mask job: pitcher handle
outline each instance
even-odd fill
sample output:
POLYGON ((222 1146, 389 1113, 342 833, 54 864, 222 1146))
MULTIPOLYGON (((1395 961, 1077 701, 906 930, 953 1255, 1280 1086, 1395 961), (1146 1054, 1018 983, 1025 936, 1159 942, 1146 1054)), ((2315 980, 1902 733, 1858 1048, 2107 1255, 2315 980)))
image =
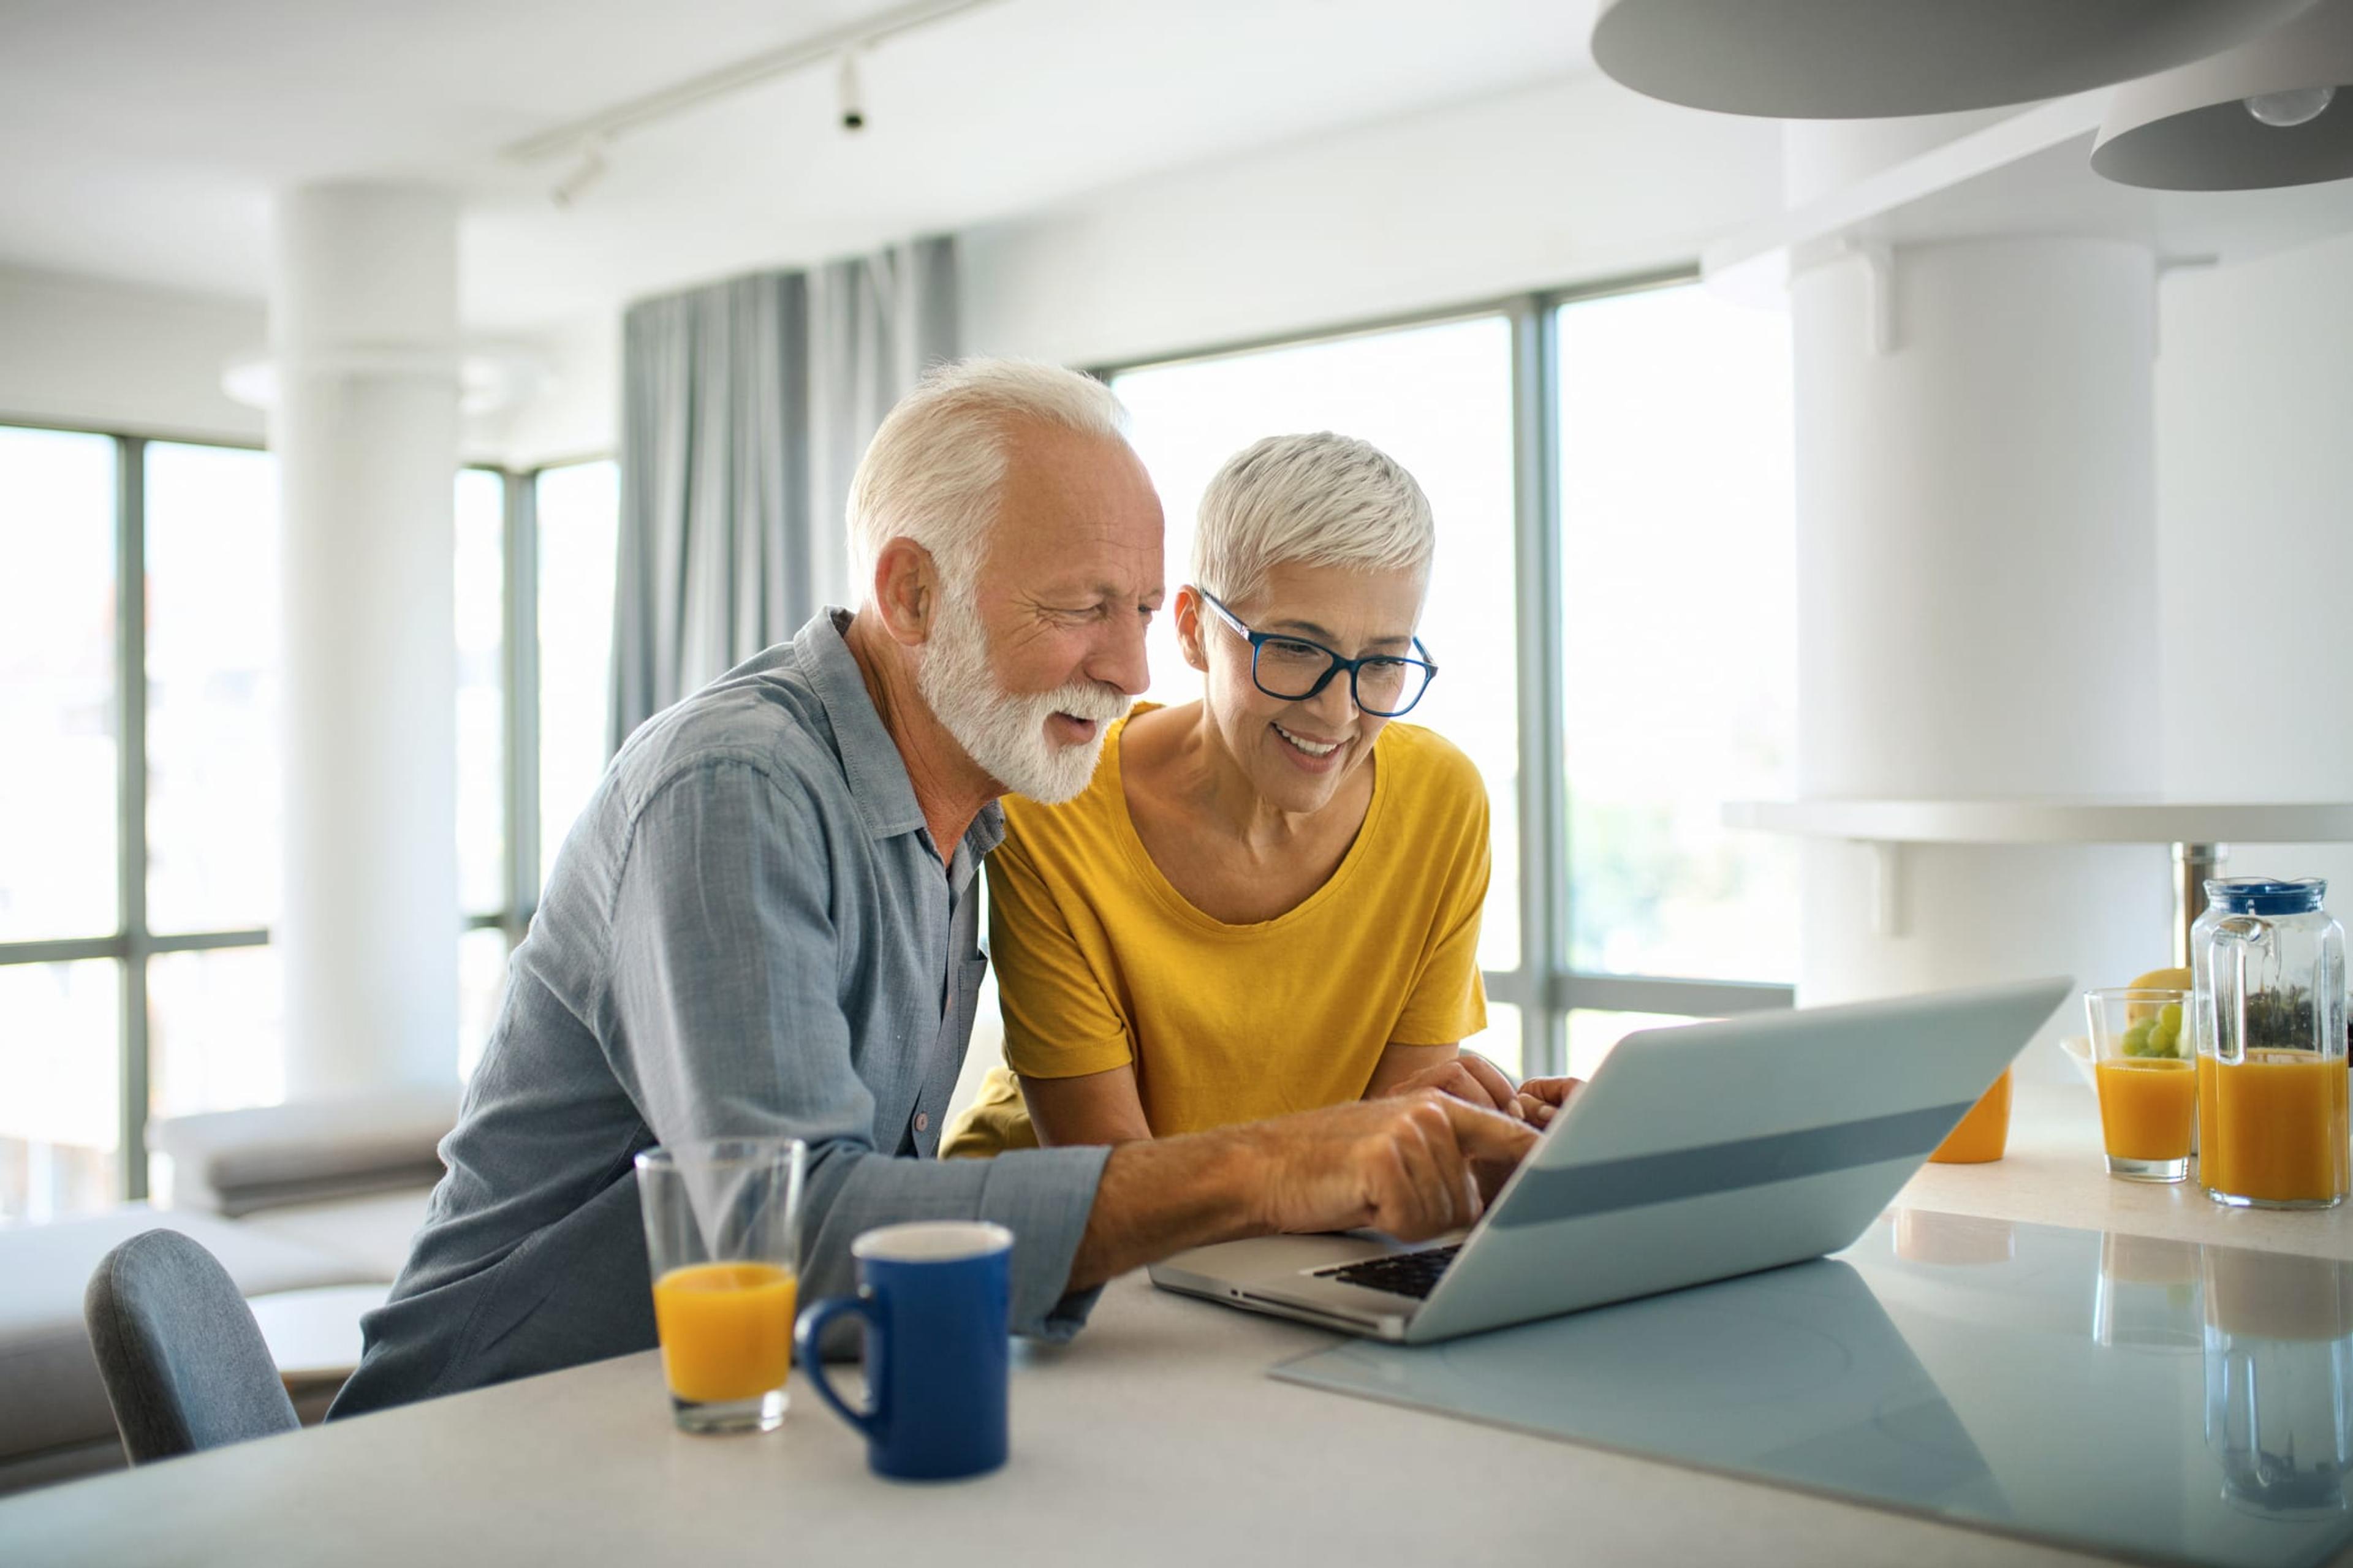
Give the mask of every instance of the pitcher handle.
POLYGON ((2215 1053, 2218 1061, 2242 1061, 2246 1049, 2246 961, 2249 947, 2264 945, 2274 932, 2271 923, 2260 917, 2242 914, 2218 920, 2210 939, 2214 952, 2211 967, 2214 1013, 2215 1053))

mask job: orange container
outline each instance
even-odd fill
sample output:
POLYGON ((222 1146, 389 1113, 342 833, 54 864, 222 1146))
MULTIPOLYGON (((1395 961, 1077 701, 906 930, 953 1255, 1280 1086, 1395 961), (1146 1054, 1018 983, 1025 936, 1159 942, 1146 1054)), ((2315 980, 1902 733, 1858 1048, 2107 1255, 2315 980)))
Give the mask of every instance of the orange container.
POLYGON ((1932 1163, 1973 1163, 1998 1161, 2004 1155, 2011 1106, 2011 1072, 2007 1068, 1928 1158, 1932 1163))
POLYGON ((786 1384, 788 1374, 797 1293, 796 1276, 781 1267, 765 1263, 735 1262, 696 1265, 671 1270, 654 1282, 653 1294, 661 1358, 670 1391, 678 1397, 699 1403, 721 1403, 757 1398, 786 1384))
POLYGON ((2201 1112, 2211 1103, 2212 1142, 2203 1146, 2201 1184, 2224 1196, 2270 1203, 2329 1204, 2347 1196, 2348 1186, 2348 1089, 2347 1067, 2341 1059, 2307 1051, 2251 1050, 2237 1063, 2201 1058, 2201 1112))
POLYGON ((2106 1153, 2116 1159, 2146 1162, 2179 1161, 2189 1157, 2198 1102, 2198 1075, 2193 1062, 2174 1058, 2124 1058, 2101 1060, 2096 1066, 2097 1096, 2106 1153))

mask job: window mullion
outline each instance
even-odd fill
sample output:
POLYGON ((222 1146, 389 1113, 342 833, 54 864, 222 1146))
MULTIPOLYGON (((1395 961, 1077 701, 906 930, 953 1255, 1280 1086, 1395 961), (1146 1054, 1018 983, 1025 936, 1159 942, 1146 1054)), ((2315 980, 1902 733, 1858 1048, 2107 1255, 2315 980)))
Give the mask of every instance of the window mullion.
POLYGON ((1794 987, 1778 984, 1567 972, 1558 976, 1551 988, 1554 1005, 1563 1012, 1583 1008, 1607 1011, 1704 1017, 1719 1017, 1760 1011, 1785 1010, 1794 1005, 1794 987))
POLYGON ((534 911, 541 884, 539 802, 540 700, 538 647, 538 536, 535 473, 505 475, 505 670, 507 881, 505 923, 511 943, 520 942, 534 911))
POLYGON ((1564 1072, 1567 1059, 1565 1016, 1554 1004, 1555 976, 1564 972, 1567 945, 1567 831, 1561 679, 1561 612, 1556 529, 1556 341, 1552 312, 1543 298, 1531 296, 1513 307, 1513 384, 1518 700, 1518 783, 1520 829, 1521 965, 1528 1001, 1523 1015, 1523 1062, 1531 1075, 1564 1072))
POLYGON ((146 827, 147 759, 146 584, 144 490, 145 438, 123 436, 116 440, 116 702, 118 716, 118 893, 122 955, 120 981, 119 1069, 119 1152, 125 1198, 143 1199, 149 1192, 144 1142, 150 1099, 148 962, 151 942, 146 908, 148 847, 146 827))

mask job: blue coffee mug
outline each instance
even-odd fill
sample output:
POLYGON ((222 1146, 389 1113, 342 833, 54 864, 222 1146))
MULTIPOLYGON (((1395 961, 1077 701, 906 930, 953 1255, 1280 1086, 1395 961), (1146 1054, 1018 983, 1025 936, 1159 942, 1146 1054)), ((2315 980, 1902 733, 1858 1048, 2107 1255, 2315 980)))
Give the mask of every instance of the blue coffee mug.
POLYGON ((1004 1465, 1008 1448, 1009 1262, 1014 1236, 1002 1226, 980 1222, 916 1222, 862 1232, 851 1244, 860 1279, 860 1295, 812 1302, 798 1317, 795 1355, 820 1399, 868 1437, 870 1467, 880 1475, 904 1479, 945 1479, 982 1474, 1004 1465), (847 1313, 864 1319, 868 1407, 855 1410, 842 1399, 827 1376, 818 1348, 829 1324, 847 1313))

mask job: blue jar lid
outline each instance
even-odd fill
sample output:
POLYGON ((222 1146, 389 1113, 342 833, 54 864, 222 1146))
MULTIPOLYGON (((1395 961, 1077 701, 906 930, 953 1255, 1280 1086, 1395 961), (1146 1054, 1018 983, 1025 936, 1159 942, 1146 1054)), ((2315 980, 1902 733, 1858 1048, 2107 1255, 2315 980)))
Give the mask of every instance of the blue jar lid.
POLYGON ((2273 916, 2309 912, 2320 910, 2327 888, 2326 879, 2277 879, 2253 877, 2209 879, 2203 885, 2209 903, 2226 913, 2273 916))

